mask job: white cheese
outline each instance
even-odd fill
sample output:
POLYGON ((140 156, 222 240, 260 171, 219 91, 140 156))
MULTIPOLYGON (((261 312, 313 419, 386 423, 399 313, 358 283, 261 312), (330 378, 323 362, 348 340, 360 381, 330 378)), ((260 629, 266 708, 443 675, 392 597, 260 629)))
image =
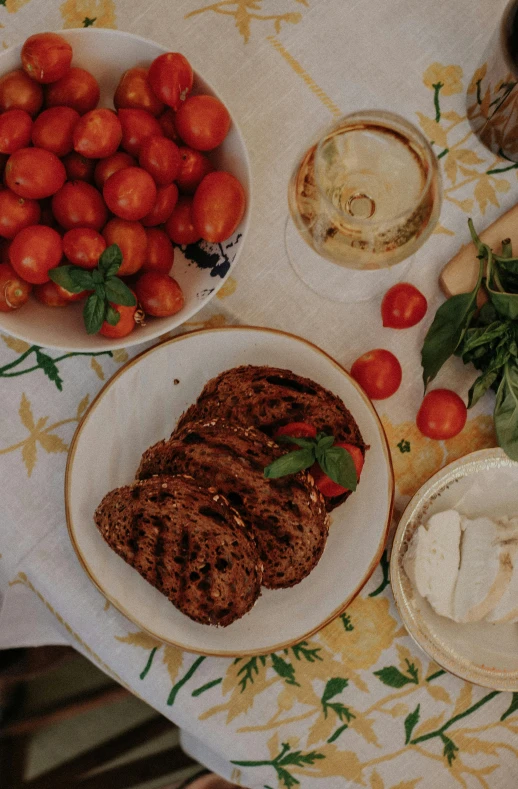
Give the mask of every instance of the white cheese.
POLYGON ((403 561, 405 571, 421 596, 425 597, 438 614, 453 618, 453 604, 455 587, 459 570, 461 531, 461 517, 456 510, 450 510, 433 515, 425 526, 420 526, 414 534, 403 561))
POLYGON ((464 518, 454 509, 433 515, 426 524, 419 526, 413 536, 403 560, 404 569, 419 594, 426 599, 437 613, 460 623, 476 622, 483 619, 493 622, 518 622, 518 518, 501 518, 497 522, 487 517, 472 519, 464 518))

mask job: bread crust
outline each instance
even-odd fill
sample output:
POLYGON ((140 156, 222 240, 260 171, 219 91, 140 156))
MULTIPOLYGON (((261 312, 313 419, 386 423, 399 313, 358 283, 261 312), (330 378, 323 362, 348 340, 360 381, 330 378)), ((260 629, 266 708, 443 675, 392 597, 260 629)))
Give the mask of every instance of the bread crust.
POLYGON ((302 472, 277 479, 265 479, 264 468, 284 453, 278 445, 256 429, 232 424, 220 419, 214 419, 204 423, 187 424, 167 441, 160 441, 144 453, 136 477, 142 480, 156 474, 191 474, 200 486, 223 494, 255 536, 264 567, 262 585, 271 589, 287 588, 298 583, 312 571, 322 556, 328 534, 329 524, 324 498, 315 487, 313 479, 309 473, 302 472))
POLYGON ((96 510, 94 518, 100 533, 113 550, 170 600, 184 614, 198 623, 227 626, 248 612, 259 597, 262 574, 262 565, 254 538, 245 528, 242 521, 220 494, 200 488, 191 477, 159 475, 116 489, 106 495, 96 510))
MULTIPOLYGON (((264 366, 247 365, 229 369, 207 382, 196 402, 185 411, 178 422, 177 431, 191 422, 207 421, 215 417, 246 427, 253 426, 272 437, 278 428, 292 422, 309 422, 319 431, 334 436, 336 441, 349 443, 360 448, 365 457, 366 446, 357 423, 340 398, 324 387, 309 379, 298 375, 286 369, 264 366)), ((325 501, 329 512, 346 500, 351 493, 347 492, 325 501)), ((290 451, 290 446, 285 446, 284 451, 290 451)))

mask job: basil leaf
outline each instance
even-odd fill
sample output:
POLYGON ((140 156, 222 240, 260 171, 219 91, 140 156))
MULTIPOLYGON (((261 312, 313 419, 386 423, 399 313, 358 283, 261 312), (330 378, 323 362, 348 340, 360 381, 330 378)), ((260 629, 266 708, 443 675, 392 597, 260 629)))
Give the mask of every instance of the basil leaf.
POLYGON ((119 246, 113 243, 104 250, 99 259, 98 266, 99 270, 105 277, 112 276, 117 273, 123 261, 122 253, 119 246), (108 270, 110 270, 110 274, 108 274, 108 270))
POLYGON ((99 298, 94 292, 87 298, 83 311, 84 322, 88 334, 93 334, 98 332, 102 326, 105 318, 106 309, 107 305, 105 300, 99 298))
POLYGON ((314 450, 309 448, 304 448, 284 455, 276 460, 265 468, 263 473, 265 478, 277 478, 296 473, 313 465, 315 458, 314 450))
POLYGON ((104 277, 100 270, 96 269, 94 269, 91 274, 91 277, 94 284, 99 284, 104 282, 104 277))
POLYGON ((487 288, 490 300, 492 304, 500 315, 511 320, 518 320, 518 294, 506 293, 502 293, 494 290, 488 286, 487 288))
POLYGON ((475 381, 471 387, 468 394, 468 408, 473 407, 492 385, 498 376, 498 370, 488 370, 479 376, 475 381))
POLYGON ((121 317, 119 312, 110 305, 108 305, 106 313, 106 317, 105 319, 110 325, 115 326, 117 325, 121 317))
POLYGON ((462 355, 479 346, 487 344, 507 333, 507 324, 501 321, 497 321, 487 326, 468 330, 465 335, 460 349, 462 355))
POLYGON ((292 443, 304 448, 309 447, 315 447, 315 439, 309 438, 296 437, 285 435, 281 435, 277 436, 275 440, 279 443, 292 443))
POLYGON ((479 312, 478 319, 478 323, 485 325, 489 325, 497 320, 498 316, 495 309, 493 305, 488 300, 481 308, 479 312))
POLYGON ((91 272, 85 270, 78 267, 76 269, 74 266, 70 272, 70 277, 76 286, 80 287, 82 291, 83 290, 89 290, 93 289, 93 280, 91 272))
POLYGON ((96 294, 101 300, 106 301, 105 285, 101 284, 97 284, 94 286, 94 290, 96 294))
POLYGON ((137 302, 135 297, 131 291, 123 281, 116 277, 112 277, 106 281, 104 286, 107 299, 114 303, 125 306, 135 306, 137 302))
POLYGON ((325 450, 331 447, 334 443, 334 436, 324 435, 326 434, 321 434, 321 437, 318 439, 317 446, 319 450, 325 450))
POLYGON ((328 449, 318 460, 320 466, 325 473, 335 482, 343 487, 352 491, 356 490, 357 484, 357 477, 353 459, 349 452, 343 448, 335 446, 328 449))
POLYGON ((518 460, 518 364, 509 362, 505 365, 503 377, 498 388, 494 412, 495 429, 499 444, 510 458, 516 461, 518 460))
POLYGON ((429 382, 433 380, 443 365, 459 346, 476 310, 476 298, 481 284, 484 262, 481 260, 478 280, 474 289, 471 293, 452 296, 443 304, 439 308, 425 338, 421 354, 421 358, 423 370, 423 380, 426 388, 429 382))
POLYGON ((80 285, 76 284, 72 277, 72 271, 75 267, 71 265, 67 265, 61 266, 49 270, 48 273, 50 279, 71 293, 80 293, 84 288, 80 285))

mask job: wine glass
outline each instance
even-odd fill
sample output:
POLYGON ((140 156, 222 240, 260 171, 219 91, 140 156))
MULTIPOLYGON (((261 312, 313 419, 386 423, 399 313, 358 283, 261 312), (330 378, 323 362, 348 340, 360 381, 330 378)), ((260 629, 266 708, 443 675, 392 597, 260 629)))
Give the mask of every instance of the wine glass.
POLYGON ((441 185, 438 164, 430 145, 420 131, 402 117, 385 111, 362 111, 344 117, 334 124, 304 154, 295 167, 289 186, 288 197, 290 212, 286 229, 286 245, 289 259, 298 276, 316 293, 334 301, 364 301, 374 297, 402 278, 411 263, 409 259, 431 234, 438 220, 441 202, 441 185))

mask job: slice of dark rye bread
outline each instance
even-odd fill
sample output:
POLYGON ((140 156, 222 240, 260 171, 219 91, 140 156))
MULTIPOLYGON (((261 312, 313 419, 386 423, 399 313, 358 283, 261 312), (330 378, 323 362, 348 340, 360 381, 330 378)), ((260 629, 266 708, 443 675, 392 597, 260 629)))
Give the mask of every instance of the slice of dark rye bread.
POLYGON ((312 476, 304 472, 277 479, 265 479, 264 467, 283 454, 283 449, 258 430, 231 424, 220 419, 213 419, 206 423, 186 425, 168 440, 159 442, 144 453, 137 474, 137 478, 146 478, 156 474, 192 474, 199 486, 222 493, 254 533, 264 565, 262 586, 272 589, 289 587, 298 583, 314 569, 324 551, 329 525, 323 497, 315 487, 312 476))
POLYGON ((113 490, 105 496, 95 513, 95 522, 103 537, 113 550, 170 600, 184 614, 199 623, 227 626, 251 610, 260 593, 262 566, 255 541, 245 528, 241 520, 220 495, 201 488, 188 476, 158 476, 113 490))
MULTIPOLYGON (((263 366, 248 366, 233 367, 207 382, 196 402, 187 409, 178 422, 177 431, 190 422, 208 421, 214 416, 245 427, 254 426, 271 437, 279 427, 289 423, 303 421, 313 424, 317 430, 334 436, 336 441, 347 442, 359 447, 365 456, 366 447, 357 423, 340 398, 316 382, 285 369, 263 366)), ((326 500, 327 510, 332 510, 350 496, 350 491, 326 500)), ((283 452, 294 448, 284 444, 283 452)))

